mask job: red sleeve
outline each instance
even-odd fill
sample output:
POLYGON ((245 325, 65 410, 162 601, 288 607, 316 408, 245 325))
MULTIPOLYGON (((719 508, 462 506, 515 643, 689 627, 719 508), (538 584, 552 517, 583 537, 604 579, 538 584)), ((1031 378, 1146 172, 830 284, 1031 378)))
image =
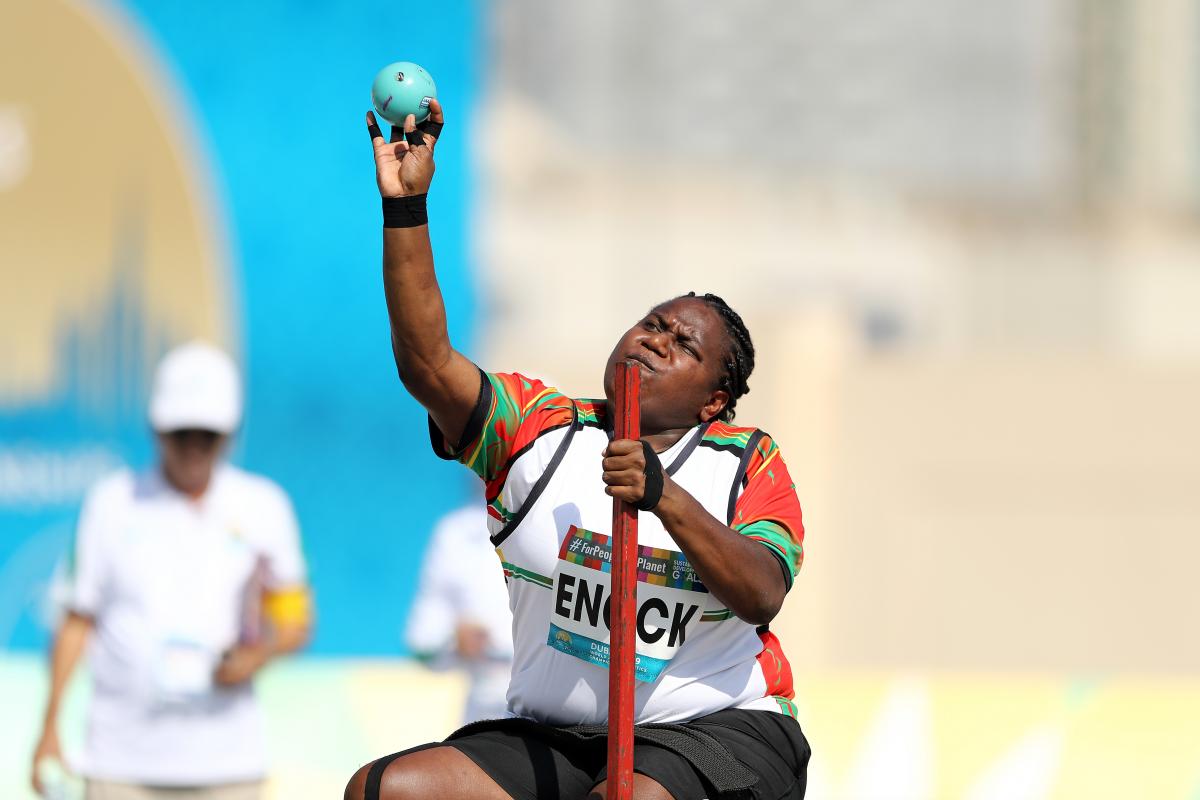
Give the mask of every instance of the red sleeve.
POLYGON ((778 448, 770 436, 764 433, 748 463, 745 475, 746 486, 736 503, 732 528, 763 544, 777 557, 785 568, 789 587, 802 564, 804 531, 801 508, 793 482, 778 448))
POLYGON ((435 440, 435 450, 440 450, 439 455, 460 461, 488 483, 502 485, 512 459, 543 433, 570 423, 574 416, 573 401, 554 388, 546 386, 542 381, 514 373, 483 373, 484 380, 476 410, 464 434, 464 441, 452 448, 435 440))

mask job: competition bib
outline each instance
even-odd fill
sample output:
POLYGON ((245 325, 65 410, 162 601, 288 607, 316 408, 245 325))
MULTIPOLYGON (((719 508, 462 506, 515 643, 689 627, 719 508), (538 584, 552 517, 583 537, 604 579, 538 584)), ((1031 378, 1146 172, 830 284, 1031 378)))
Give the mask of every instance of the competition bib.
POLYGON ((193 640, 188 640, 181 637, 173 637, 162 642, 154 666, 154 690, 159 701, 166 704, 187 704, 205 696, 211 692, 214 685, 213 676, 219 662, 219 654, 211 648, 193 640))
MULTIPOLYGON (((562 544, 553 580, 554 597, 547 644, 556 650, 605 668, 609 665, 610 617, 611 537, 572 526, 562 544)), ((635 677, 642 682, 654 682, 700 622, 707 597, 707 591, 682 553, 648 546, 638 546, 635 677)))

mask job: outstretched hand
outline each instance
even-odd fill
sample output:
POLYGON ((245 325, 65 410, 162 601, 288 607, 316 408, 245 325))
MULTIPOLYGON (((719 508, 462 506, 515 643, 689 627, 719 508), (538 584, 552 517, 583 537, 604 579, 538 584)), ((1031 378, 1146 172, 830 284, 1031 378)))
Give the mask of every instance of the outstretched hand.
POLYGON ((413 115, 407 115, 403 127, 392 125, 390 141, 385 141, 372 110, 366 113, 366 124, 372 140, 378 188, 382 197, 397 197, 424 194, 428 192, 435 169, 433 151, 444 122, 444 113, 438 100, 430 99, 430 117, 418 126, 413 115))

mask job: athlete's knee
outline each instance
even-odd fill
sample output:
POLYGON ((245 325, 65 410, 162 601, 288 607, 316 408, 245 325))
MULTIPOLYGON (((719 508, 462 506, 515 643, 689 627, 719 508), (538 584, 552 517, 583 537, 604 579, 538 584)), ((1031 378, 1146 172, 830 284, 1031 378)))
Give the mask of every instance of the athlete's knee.
POLYGON ((454 789, 452 780, 447 780, 454 762, 447 760, 448 756, 452 759, 456 752, 448 748, 426 746, 382 758, 364 765, 351 778, 346 787, 344 800, 424 800, 431 797, 446 797, 454 789))
POLYGON ((421 796, 408 791, 410 784, 404 777, 405 764, 403 757, 389 756, 369 763, 358 769, 347 784, 344 794, 344 800, 365 800, 369 797, 375 800, 407 800, 421 796))
POLYGON ((369 771, 374 762, 365 765, 356 771, 347 784, 344 793, 344 800, 364 800, 365 796, 365 786, 369 771))

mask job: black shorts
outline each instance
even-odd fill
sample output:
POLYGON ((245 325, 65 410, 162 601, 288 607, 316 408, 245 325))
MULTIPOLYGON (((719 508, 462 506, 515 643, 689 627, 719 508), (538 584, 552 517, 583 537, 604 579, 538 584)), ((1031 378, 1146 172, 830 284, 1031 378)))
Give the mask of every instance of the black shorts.
MULTIPOLYGON (((551 732, 551 728, 522 721, 522 726, 506 726, 501 722, 492 727, 452 737, 444 743, 467 755, 516 800, 582 800, 606 775, 606 739, 579 740, 539 734, 539 729, 551 732)), ((757 783, 746 793, 738 796, 760 800, 799 800, 804 797, 810 748, 796 719, 775 712, 731 709, 701 717, 684 725, 714 737, 738 761, 759 777, 757 783)), ((699 800, 720 797, 706 779, 680 754, 659 745, 638 741, 634 749, 634 771, 654 779, 677 800, 699 800)))

